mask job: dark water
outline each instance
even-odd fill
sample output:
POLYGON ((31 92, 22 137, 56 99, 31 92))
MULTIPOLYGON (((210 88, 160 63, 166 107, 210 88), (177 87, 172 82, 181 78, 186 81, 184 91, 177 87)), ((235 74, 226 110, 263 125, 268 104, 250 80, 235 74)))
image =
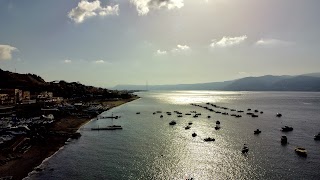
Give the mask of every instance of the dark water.
POLYGON ((203 179, 320 179, 320 141, 313 141, 313 136, 320 131, 320 93, 284 92, 227 92, 205 91, 163 91, 161 92, 142 92, 137 94, 143 98, 116 108, 104 113, 104 115, 120 115, 120 119, 114 120, 114 124, 123 126, 124 130, 114 131, 90 131, 86 128, 111 125, 111 119, 104 119, 92 121, 81 130, 82 137, 78 140, 72 141, 54 156, 42 164, 44 171, 31 174, 30 179, 168 179, 184 179, 188 178, 203 179), (205 105, 206 102, 214 103, 218 105, 245 111, 249 108, 265 111, 256 119, 243 114, 243 118, 237 118, 214 113, 198 107, 191 106, 190 102, 205 105), (180 119, 174 113, 170 116, 166 115, 165 111, 179 111, 184 114, 193 110, 203 114, 197 118, 184 115, 180 119), (308 157, 300 157, 293 150, 298 146, 306 148, 308 152, 308 157), (283 125, 293 126, 294 130, 286 133, 279 131, 283 125), (287 136, 289 144, 285 146, 280 145, 280 138, 283 134, 287 136), (248 155, 242 155, 241 150, 245 142, 250 148, 248 155), (217 131, 213 128, 217 119, 221 122, 221 129, 217 131), (203 142, 205 137, 214 137, 216 142, 203 142), (152 115, 156 110, 162 110, 164 118, 159 118, 160 114, 152 115), (258 128, 263 132, 259 135, 254 135, 253 131, 258 128), (188 122, 194 122, 189 130, 184 129, 188 122), (176 120, 178 125, 172 126, 167 124, 172 120, 176 120), (276 112, 282 113, 283 117, 279 118, 275 117, 276 112), (194 139, 191 135, 194 131, 199 135, 194 139), (136 112, 142 112, 138 116, 136 112), (206 117, 210 115, 210 120, 206 117))

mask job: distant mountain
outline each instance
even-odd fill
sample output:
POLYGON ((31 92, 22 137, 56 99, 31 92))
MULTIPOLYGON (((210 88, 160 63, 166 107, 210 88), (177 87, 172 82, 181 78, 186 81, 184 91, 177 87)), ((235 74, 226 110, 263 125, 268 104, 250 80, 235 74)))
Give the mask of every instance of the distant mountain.
POLYGON ((147 90, 145 89, 152 90, 221 90, 226 86, 232 83, 232 81, 225 81, 223 82, 219 82, 205 83, 191 84, 187 84, 167 85, 153 85, 146 87, 146 85, 118 85, 111 89, 124 90, 147 90))
POLYGON ((320 77, 320 72, 316 73, 311 73, 299 75, 301 76, 305 76, 316 77, 320 77))
MULTIPOLYGON (((148 90, 215 90, 238 91, 320 91, 320 73, 312 73, 296 76, 290 76, 286 75, 282 76, 275 76, 269 75, 257 77, 247 77, 235 80, 230 81, 218 82, 191 84, 165 85, 156 85, 148 86, 148 90)), ((146 85, 118 85, 112 89, 125 90, 123 89, 132 90, 146 90, 146 85)))

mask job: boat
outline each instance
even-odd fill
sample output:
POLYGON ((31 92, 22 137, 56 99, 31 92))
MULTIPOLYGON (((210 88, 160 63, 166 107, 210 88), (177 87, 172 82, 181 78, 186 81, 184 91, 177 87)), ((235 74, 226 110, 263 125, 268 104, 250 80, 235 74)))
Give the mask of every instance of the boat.
POLYGON ((248 153, 249 149, 245 143, 244 146, 242 149, 242 153, 248 153))
POLYGON ((307 152, 305 148, 300 147, 296 147, 298 148, 295 148, 295 151, 298 155, 303 156, 307 156, 307 152))
POLYGON ((211 116, 207 116, 207 118, 211 118, 211 116))
POLYGON ((215 126, 215 130, 219 130, 221 127, 217 125, 215 126))
POLYGON ((258 110, 254 110, 254 112, 260 112, 258 110))
POLYGON ((253 117, 258 117, 258 115, 254 114, 250 115, 253 117))
POLYGON ((248 107, 247 111, 251 111, 250 107, 249 109, 248 107))
POLYGON ((260 111, 260 114, 263 114, 263 111, 260 111))
POLYGON ((189 121, 188 125, 192 125, 194 123, 190 122, 189 121))
POLYGON ((287 137, 286 136, 282 136, 281 139, 281 144, 285 145, 286 143, 287 145, 287 137))
POLYGON ((172 121, 168 124, 171 125, 175 125, 177 123, 174 121, 172 121))
POLYGON ((285 127, 282 127, 281 131, 285 132, 292 131, 293 131, 293 128, 288 126, 283 126, 285 127))
POLYGON ((314 136, 314 140, 320 140, 320 131, 318 134, 314 136))
POLYGON ((186 130, 190 129, 191 127, 190 126, 186 126, 185 129, 186 130))
POLYGON ((96 128, 91 128, 91 130, 122 130, 123 128, 119 125, 114 125, 105 127, 98 128, 100 127, 96 128))
POLYGON ((191 113, 187 113, 184 115, 191 115, 191 113))
POLYGON ((140 112, 136 112, 136 114, 140 114, 140 112))
POLYGON ((282 114, 281 113, 277 113, 276 116, 277 117, 282 117, 282 114))
POLYGON ((258 129, 254 131, 254 134, 260 134, 262 132, 258 129))
POLYGON ((242 110, 238 110, 237 112, 241 113, 245 111, 242 110))
POLYGON ((160 115, 160 118, 163 118, 163 115, 160 115))
POLYGON ((243 117, 241 115, 237 115, 235 116, 236 118, 243 117))
POLYGON ((215 141, 215 139, 213 138, 207 137, 209 138, 205 138, 204 141, 208 142, 209 141, 215 141))
POLYGON ((182 115, 178 115, 177 117, 184 117, 182 115))
POLYGON ((197 135, 198 134, 194 133, 193 132, 192 137, 196 137, 197 135))

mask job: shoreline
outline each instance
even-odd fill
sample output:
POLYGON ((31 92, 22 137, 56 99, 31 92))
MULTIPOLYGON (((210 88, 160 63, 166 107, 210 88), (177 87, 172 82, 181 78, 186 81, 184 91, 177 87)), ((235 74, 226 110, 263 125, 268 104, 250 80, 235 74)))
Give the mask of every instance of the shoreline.
MULTIPOLYGON (((42 171, 41 166, 45 161, 49 159, 57 153, 64 148, 69 138, 68 136, 50 135, 44 143, 34 145, 18 159, 12 160, 5 164, 0 166, 0 177, 11 176, 13 180, 27 179, 33 172, 37 172, 42 171)), ((73 133, 78 132, 80 128, 93 120, 95 118, 81 118, 74 116, 69 116, 63 118, 59 120, 53 125, 52 129, 54 132, 73 133)), ((141 97, 134 97, 126 100, 106 101, 102 103, 105 106, 110 106, 106 111, 108 111, 114 108, 132 101, 139 99, 141 97)))

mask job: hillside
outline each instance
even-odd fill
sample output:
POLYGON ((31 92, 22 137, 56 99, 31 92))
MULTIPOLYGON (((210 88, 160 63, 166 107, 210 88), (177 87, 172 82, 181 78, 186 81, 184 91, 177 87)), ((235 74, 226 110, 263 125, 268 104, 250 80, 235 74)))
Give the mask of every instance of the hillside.
POLYGON ((67 82, 62 80, 57 82, 47 82, 37 75, 33 74, 23 74, 15 73, 7 71, 0 70, 0 89, 12 88, 16 88, 29 91, 33 94, 43 91, 48 91, 53 92, 54 96, 58 96, 66 98, 85 97, 95 96, 100 95, 105 98, 128 98, 131 96, 126 93, 120 93, 116 91, 112 91, 107 89, 84 85, 78 82, 67 82))

